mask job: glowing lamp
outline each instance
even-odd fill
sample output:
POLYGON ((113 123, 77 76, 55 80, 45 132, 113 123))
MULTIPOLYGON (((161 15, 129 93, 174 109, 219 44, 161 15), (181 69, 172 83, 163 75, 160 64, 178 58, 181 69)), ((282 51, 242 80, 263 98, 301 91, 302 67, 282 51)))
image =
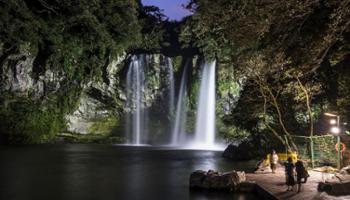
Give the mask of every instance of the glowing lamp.
POLYGON ((331 119, 330 122, 331 125, 334 125, 338 122, 334 119, 331 119))
POLYGON ((331 113, 324 113, 324 115, 331 117, 337 117, 338 115, 331 113))
POLYGON ((334 134, 339 134, 340 132, 340 128, 338 127, 332 127, 330 131, 334 134))

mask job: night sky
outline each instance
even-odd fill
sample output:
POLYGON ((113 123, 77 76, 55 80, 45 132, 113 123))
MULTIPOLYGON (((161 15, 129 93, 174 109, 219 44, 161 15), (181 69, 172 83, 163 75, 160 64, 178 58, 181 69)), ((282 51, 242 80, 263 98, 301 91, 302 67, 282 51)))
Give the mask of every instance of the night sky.
POLYGON ((169 17, 170 20, 180 20, 185 16, 187 16, 191 14, 188 10, 185 9, 180 5, 185 4, 189 1, 187 0, 142 0, 142 3, 145 5, 153 5, 159 7, 167 17, 169 17))

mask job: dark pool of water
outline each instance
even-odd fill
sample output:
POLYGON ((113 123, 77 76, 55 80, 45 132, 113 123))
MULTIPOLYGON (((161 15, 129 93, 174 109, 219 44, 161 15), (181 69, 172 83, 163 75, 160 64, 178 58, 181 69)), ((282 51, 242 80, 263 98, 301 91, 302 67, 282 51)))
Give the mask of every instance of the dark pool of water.
POLYGON ((257 199, 253 194, 244 194, 208 193, 190 192, 188 185, 190 173, 197 169, 207 170, 212 169, 223 171, 249 169, 253 167, 255 163, 237 163, 221 158, 221 152, 185 150, 174 150, 162 148, 117 146, 109 145, 39 145, 37 146, 13 147, 0 147, 0 200, 7 200, 88 200, 92 199, 111 200, 184 200, 189 199, 202 200, 211 199, 215 200, 228 199, 234 200, 257 199))

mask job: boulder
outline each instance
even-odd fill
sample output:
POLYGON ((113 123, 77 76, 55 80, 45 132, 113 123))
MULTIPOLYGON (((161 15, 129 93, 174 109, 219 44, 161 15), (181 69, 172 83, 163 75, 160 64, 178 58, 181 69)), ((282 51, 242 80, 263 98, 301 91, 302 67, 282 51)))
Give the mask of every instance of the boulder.
POLYGON ((196 171, 192 173, 191 172, 190 179, 190 188, 196 189, 197 188, 201 188, 203 180, 204 180, 206 176, 206 172, 201 170, 198 170, 196 171))
POLYGON ((202 183, 203 190, 204 189, 222 190, 228 189, 227 188, 228 183, 229 185, 229 177, 227 176, 222 176, 215 174, 213 175, 209 175, 205 177, 202 183))
POLYGON ((231 182, 236 185, 245 181, 246 181, 246 179, 245 172, 241 171, 242 172, 233 171, 229 173, 229 174, 231 178, 231 182))
POLYGON ((333 178, 328 180, 325 182, 323 182, 319 183, 318 188, 319 191, 323 191, 327 192, 327 194, 336 196, 349 195, 350 195, 350 189, 349 191, 350 185, 350 175, 344 175, 338 174, 333 177, 333 178))
POLYGON ((340 174, 345 175, 350 175, 350 165, 346 167, 345 167, 340 170, 340 174))
POLYGON ((318 188, 319 191, 323 191, 330 195, 337 196, 350 195, 350 189, 349 191, 350 186, 350 182, 342 183, 338 182, 326 183, 321 183, 323 182, 319 183, 318 188))
POLYGON ((232 172, 221 173, 210 170, 207 172, 199 170, 194 172, 190 175, 190 188, 192 189, 196 189, 213 190, 228 191, 235 190, 238 184, 243 183, 246 179, 245 174, 244 172, 230 171, 232 172))
POLYGON ((237 145, 233 144, 230 144, 224 151, 222 156, 236 161, 244 161, 253 159, 261 157, 266 155, 266 153, 259 148, 259 145, 255 144, 256 142, 248 140, 246 141, 244 141, 237 145))

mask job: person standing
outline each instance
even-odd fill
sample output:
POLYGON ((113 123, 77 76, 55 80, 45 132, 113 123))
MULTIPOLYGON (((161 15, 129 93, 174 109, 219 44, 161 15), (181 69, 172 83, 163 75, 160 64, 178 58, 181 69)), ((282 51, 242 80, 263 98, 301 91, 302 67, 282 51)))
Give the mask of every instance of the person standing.
POLYGON ((277 154, 275 150, 273 150, 270 156, 270 167, 272 171, 272 173, 275 173, 275 171, 277 167, 278 161, 279 159, 277 154))
POLYGON ((287 160, 287 163, 285 163, 285 169, 286 179, 287 191, 292 191, 295 184, 295 178, 294 180, 295 172, 295 167, 293 163, 293 161, 291 157, 290 156, 287 160))
POLYGON ((297 176, 298 192, 302 191, 301 190, 301 185, 302 183, 306 183, 309 176, 308 172, 305 167, 302 161, 300 160, 298 160, 295 164, 296 176, 297 176), (303 181, 301 180, 304 179, 303 181))

